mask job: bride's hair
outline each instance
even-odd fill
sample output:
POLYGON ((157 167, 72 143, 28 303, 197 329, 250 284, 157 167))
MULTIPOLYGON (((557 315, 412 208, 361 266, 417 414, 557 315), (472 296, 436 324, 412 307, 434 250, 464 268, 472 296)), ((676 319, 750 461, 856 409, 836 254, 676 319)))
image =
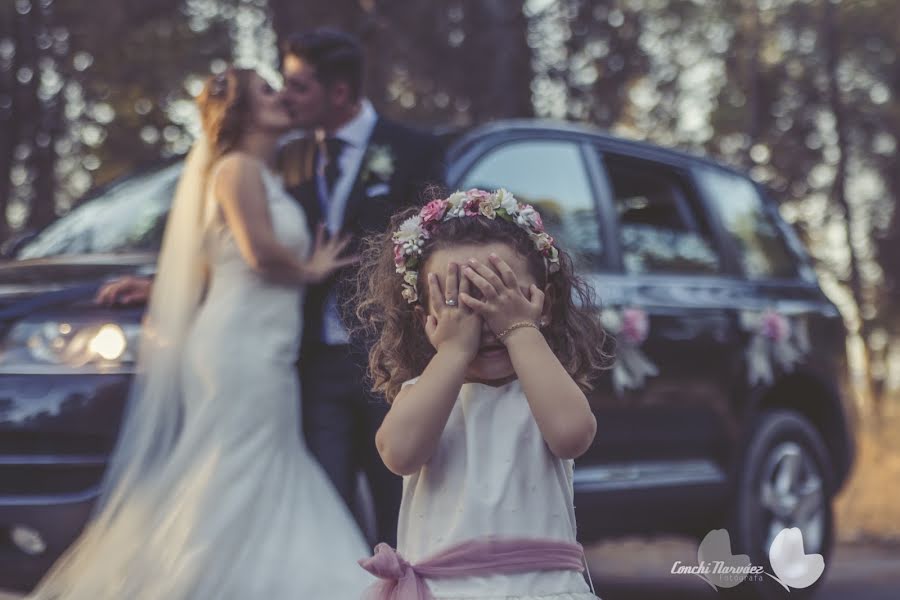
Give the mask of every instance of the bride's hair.
POLYGON ((212 151, 213 161, 234 149, 240 141, 252 116, 253 105, 250 88, 254 70, 229 67, 224 71, 208 78, 196 100, 200 113, 202 127, 212 151))
MULTIPOLYGON (((535 248, 534 243, 523 229, 502 219, 472 217, 444 222, 432 231, 419 259, 422 269, 434 250, 462 244, 506 243, 528 261, 529 268, 551 304, 550 324, 543 330, 548 343, 562 364, 584 392, 592 390, 600 372, 611 367, 611 341, 601 325, 594 289, 574 272, 573 260, 565 250, 559 249, 559 271, 547 274, 543 257, 535 248)), ((421 319, 416 313, 415 306, 428 307, 426 277, 419 277, 417 304, 408 303, 402 293, 402 277, 396 273, 393 234, 402 223, 419 211, 419 207, 412 207, 394 216, 387 231, 365 239, 354 297, 347 306, 355 308, 357 321, 354 334, 369 347, 368 374, 374 390, 391 403, 399 392, 403 382, 421 374, 435 353, 426 335, 421 319)), ((430 195, 437 198, 436 190, 431 190, 430 195)))

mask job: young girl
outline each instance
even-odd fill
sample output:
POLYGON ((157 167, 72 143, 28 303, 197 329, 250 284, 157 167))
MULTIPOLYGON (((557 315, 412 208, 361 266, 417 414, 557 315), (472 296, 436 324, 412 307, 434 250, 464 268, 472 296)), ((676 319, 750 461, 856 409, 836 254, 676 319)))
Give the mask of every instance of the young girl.
POLYGON ((595 599, 583 577, 583 549, 577 544, 573 502, 573 459, 588 450, 597 427, 584 392, 609 358, 603 352, 605 337, 588 286, 573 273, 572 261, 544 230, 540 215, 532 206, 519 204, 509 192, 470 190, 396 216, 391 231, 373 241, 366 255, 367 284, 360 287, 358 314, 370 335, 377 335, 369 360, 375 389, 392 403, 375 441, 385 465, 405 479, 396 551, 380 543, 375 556, 359 563, 382 579, 368 590, 371 599, 564 600, 595 599))

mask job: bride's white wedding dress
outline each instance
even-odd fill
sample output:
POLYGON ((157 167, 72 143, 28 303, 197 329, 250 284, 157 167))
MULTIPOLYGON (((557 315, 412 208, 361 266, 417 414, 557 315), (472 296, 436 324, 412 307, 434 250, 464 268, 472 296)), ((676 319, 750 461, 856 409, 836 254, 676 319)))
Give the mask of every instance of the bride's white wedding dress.
MULTIPOLYGON (((296 363, 302 326, 302 290, 297 286, 276 284, 263 278, 246 264, 216 204, 208 199, 204 246, 211 271, 211 282, 186 341, 182 374, 184 409, 181 432, 170 456, 161 469, 141 481, 132 498, 100 533, 89 528, 62 566, 73 576, 47 579, 33 597, 84 600, 348 600, 359 598, 372 579, 356 562, 370 553, 354 519, 300 438, 300 394, 296 363)), ((305 257, 311 245, 304 214, 273 173, 263 170, 274 230, 280 243, 305 257)))

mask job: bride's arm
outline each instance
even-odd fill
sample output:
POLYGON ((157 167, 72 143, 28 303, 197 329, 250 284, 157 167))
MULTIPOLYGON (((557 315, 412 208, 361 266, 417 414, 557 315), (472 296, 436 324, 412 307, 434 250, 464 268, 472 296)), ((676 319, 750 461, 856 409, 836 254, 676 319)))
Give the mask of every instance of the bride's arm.
POLYGON ((304 262, 277 240, 272 223, 265 186, 262 179, 261 164, 254 158, 236 153, 225 156, 216 171, 213 194, 221 208, 243 258, 250 267, 268 277, 275 279, 301 283, 317 283, 337 269, 354 261, 354 257, 339 257, 349 240, 339 238, 325 241, 324 230, 320 229, 312 256, 304 262))

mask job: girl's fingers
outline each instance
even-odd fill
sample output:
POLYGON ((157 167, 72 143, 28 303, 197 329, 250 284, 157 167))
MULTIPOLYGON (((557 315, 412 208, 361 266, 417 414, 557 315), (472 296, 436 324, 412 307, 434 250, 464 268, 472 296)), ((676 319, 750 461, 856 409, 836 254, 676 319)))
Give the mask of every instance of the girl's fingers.
MULTIPOLYGON (((468 277, 461 277, 459 284, 459 295, 461 298, 464 294, 471 297, 470 295, 471 287, 470 281, 468 277)), ((470 310, 467 306, 465 310, 470 310)))
POLYGON ((483 277, 471 267, 467 265, 463 271, 463 275, 469 279, 471 283, 480 290, 486 299, 494 299, 497 295, 497 289, 492 285, 483 277))
POLYGON ((506 286, 495 271, 489 266, 482 263, 476 259, 470 259, 469 264, 479 275, 493 287, 496 293, 498 293, 506 286))
POLYGON ((433 273, 428 273, 428 281, 429 297, 431 305, 434 307, 434 311, 439 313, 443 308, 444 304, 443 300, 444 296, 440 286, 439 278, 433 273))
POLYGON ((445 297, 445 301, 451 305, 456 303, 459 292, 459 277, 458 272, 459 268, 457 264, 451 261, 448 265, 448 269, 444 289, 445 297))
POLYGON ((425 328, 427 337, 432 337, 436 329, 437 323, 436 319, 432 315, 428 315, 426 319, 425 328))
POLYGON ((512 289, 518 289, 519 287, 515 273, 509 265, 501 258, 492 252, 489 257, 494 267, 500 275, 503 283, 508 287, 512 289))
POLYGON ((487 309, 486 303, 479 301, 467 293, 460 292, 459 299, 460 303, 480 315, 484 313, 487 309))

